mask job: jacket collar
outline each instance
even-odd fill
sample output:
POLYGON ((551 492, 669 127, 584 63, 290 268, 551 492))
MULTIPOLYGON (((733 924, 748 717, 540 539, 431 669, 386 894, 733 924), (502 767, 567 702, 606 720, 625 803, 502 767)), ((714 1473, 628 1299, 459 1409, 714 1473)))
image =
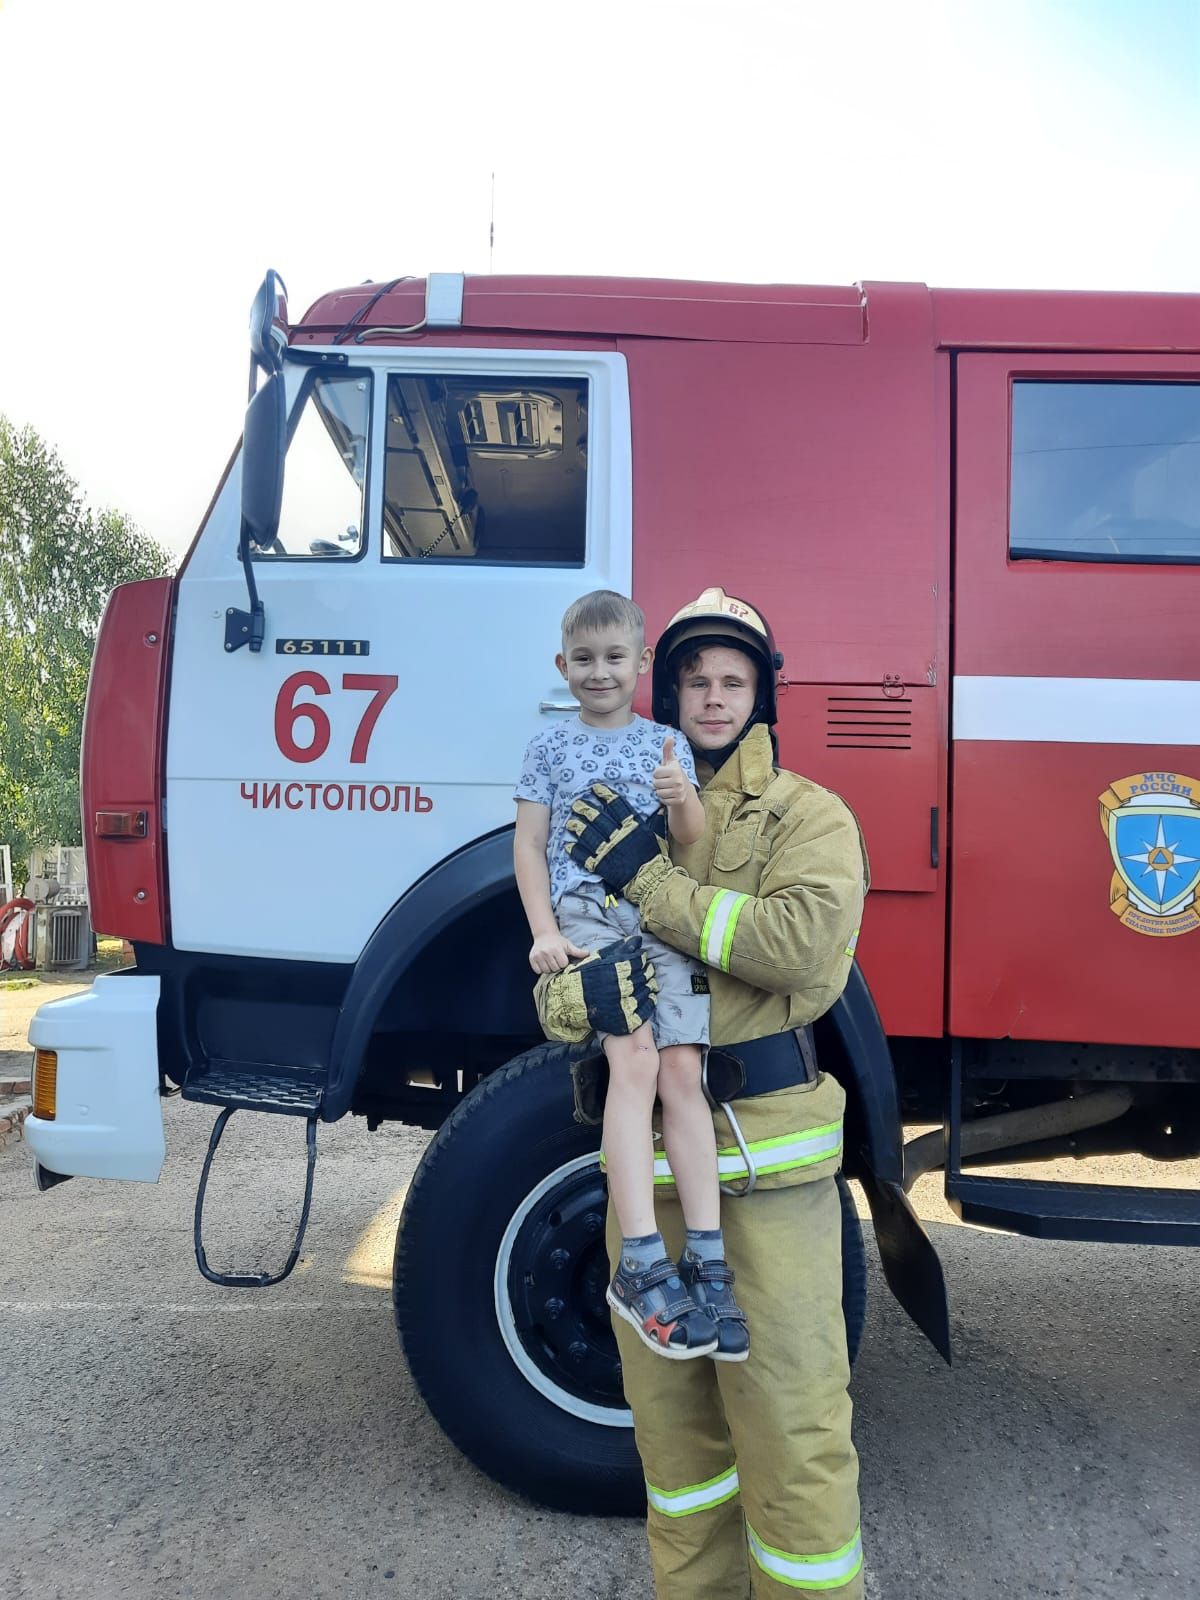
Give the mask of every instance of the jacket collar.
POLYGON ((745 736, 735 750, 717 773, 704 761, 702 753, 697 752, 697 771, 704 788, 736 790, 748 796, 760 797, 774 777, 773 752, 768 728, 763 724, 756 724, 745 736))

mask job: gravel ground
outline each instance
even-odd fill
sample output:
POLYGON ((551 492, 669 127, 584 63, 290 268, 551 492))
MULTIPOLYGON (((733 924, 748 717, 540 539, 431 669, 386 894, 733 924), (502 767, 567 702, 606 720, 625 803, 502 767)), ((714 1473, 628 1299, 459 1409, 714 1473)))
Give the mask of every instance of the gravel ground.
MULTIPOLYGON (((428 1136, 391 1126, 370 1137, 358 1120, 321 1129, 315 1199, 304 1259, 288 1283, 266 1292, 220 1290, 199 1278, 191 1257, 191 1207, 212 1109, 167 1102, 168 1162, 157 1187, 76 1181, 37 1196, 24 1144, 0 1152, 0 1593, 15 1600, 422 1596, 422 1600, 650 1598, 651 1584, 638 1524, 553 1514, 522 1502, 480 1476, 445 1441, 415 1394, 397 1349, 388 1293, 392 1236, 407 1182, 428 1136)), ((949 1372, 911 1329, 874 1272, 868 1330, 854 1380, 871 1600, 1092 1597, 1096 1600, 1200 1600, 1200 1535, 1196 1515, 1200 1459, 1198 1255, 1182 1250, 1038 1243, 957 1226, 932 1175, 916 1193, 950 1282, 957 1365, 949 1372)), ((295 1121, 234 1118, 213 1183, 210 1257, 224 1263, 281 1249, 302 1182, 301 1129, 295 1121)), ((1167 1171, 1113 1161, 1061 1176, 1197 1184, 1200 1163, 1167 1171)), ((36 1005, 46 994, 0 995, 12 1030, 15 1000, 36 1005)))

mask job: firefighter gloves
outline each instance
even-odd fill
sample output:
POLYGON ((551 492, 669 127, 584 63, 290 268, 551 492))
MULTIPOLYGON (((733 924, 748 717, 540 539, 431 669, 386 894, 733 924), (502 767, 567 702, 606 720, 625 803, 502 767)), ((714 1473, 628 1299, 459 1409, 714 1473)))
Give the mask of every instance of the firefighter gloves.
POLYGON ((670 867, 664 843, 649 823, 642 820, 623 798, 603 783, 595 783, 590 791, 594 799, 577 798, 564 828, 572 835, 565 848, 574 861, 596 875, 610 888, 628 893, 627 888, 648 864, 661 861, 668 871, 670 867))
POLYGON ((580 1042, 594 1032, 628 1035, 653 1018, 658 987, 653 966, 643 950, 640 934, 609 945, 563 972, 542 977, 536 988, 535 997, 543 1030, 550 1038, 569 1043, 580 1042))

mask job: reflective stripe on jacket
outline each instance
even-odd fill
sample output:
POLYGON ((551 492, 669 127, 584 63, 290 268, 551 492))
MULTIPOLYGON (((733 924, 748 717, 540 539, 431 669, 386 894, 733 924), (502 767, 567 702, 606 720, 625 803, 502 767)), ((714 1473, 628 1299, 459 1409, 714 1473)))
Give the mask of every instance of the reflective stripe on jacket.
MULTIPOLYGON (((816 1083, 737 1101, 734 1107, 754 1170, 756 1187, 783 1187, 836 1172, 842 1164, 844 1091, 834 1078, 823 1074, 816 1083)), ((747 1164, 724 1112, 715 1108, 713 1116, 718 1148, 718 1177, 721 1182, 737 1183, 749 1177, 747 1164)), ((675 1181, 667 1157, 656 1149, 653 1166, 655 1187, 674 1187, 675 1181)), ((655 1112, 654 1129, 661 1132, 661 1113, 655 1112)), ((607 1165, 602 1151, 601 1168, 607 1165)))

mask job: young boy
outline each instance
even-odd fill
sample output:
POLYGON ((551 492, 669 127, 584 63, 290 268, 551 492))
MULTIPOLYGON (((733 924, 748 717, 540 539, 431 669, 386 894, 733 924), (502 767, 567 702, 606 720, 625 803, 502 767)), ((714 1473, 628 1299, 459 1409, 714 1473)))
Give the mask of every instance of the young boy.
MULTIPOLYGON (((562 620, 562 649, 555 662, 580 707, 579 713, 534 736, 526 751, 518 787, 514 859, 518 887, 533 938, 529 961, 536 974, 559 971, 596 949, 640 931, 637 910, 611 894, 566 853, 564 825, 573 802, 599 780, 616 789, 640 815, 649 818, 664 807, 670 840, 683 846, 696 842, 706 829, 692 754, 683 735, 631 712, 637 682, 651 669, 652 653, 645 645, 643 613, 630 599, 600 589, 574 602, 562 620)), ((651 1121, 656 1094, 662 1105, 663 1141, 687 1226, 686 1254, 693 1260, 724 1261, 717 1162, 712 1120, 701 1082, 702 1051, 708 1040, 708 1001, 691 983, 700 965, 643 934, 660 985, 655 1018, 628 1036, 601 1035, 610 1075, 602 1131, 609 1189, 622 1234, 621 1260, 607 1292, 608 1303, 652 1351, 672 1359, 747 1359, 749 1344, 717 1354, 716 1321, 687 1293, 656 1225, 653 1202, 653 1139, 651 1121)))

